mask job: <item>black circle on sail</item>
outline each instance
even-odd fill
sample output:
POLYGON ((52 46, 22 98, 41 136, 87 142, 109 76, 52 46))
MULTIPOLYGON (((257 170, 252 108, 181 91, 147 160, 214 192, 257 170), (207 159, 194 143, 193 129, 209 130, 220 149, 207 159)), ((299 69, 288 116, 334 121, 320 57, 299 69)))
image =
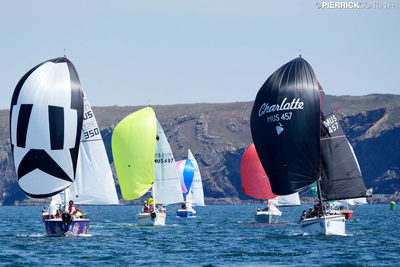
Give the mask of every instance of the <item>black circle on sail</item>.
POLYGON ((303 58, 299 57, 282 66, 270 76, 260 89, 254 102, 250 120, 252 137, 261 162, 270 180, 273 193, 279 195, 285 195, 297 192, 319 178, 320 154, 320 103, 318 82, 311 66, 303 58))

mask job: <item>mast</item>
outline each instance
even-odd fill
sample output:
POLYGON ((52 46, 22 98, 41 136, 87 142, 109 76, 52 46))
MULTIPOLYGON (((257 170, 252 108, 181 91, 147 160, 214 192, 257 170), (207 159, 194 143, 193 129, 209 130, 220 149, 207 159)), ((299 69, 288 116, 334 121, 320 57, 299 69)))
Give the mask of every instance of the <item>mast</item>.
POLYGON ((325 213, 324 204, 321 193, 321 188, 320 184, 321 180, 321 176, 317 182, 317 188, 319 203, 320 203, 323 217, 325 218, 326 213, 325 215, 325 213))
POLYGON ((68 207, 69 195, 69 188, 68 188, 64 190, 64 202, 65 210, 68 211, 68 207))
POLYGON ((153 204, 153 211, 156 212, 156 208, 155 201, 156 203, 155 195, 154 182, 151 188, 152 188, 151 194, 152 194, 153 202, 152 206, 153 204))

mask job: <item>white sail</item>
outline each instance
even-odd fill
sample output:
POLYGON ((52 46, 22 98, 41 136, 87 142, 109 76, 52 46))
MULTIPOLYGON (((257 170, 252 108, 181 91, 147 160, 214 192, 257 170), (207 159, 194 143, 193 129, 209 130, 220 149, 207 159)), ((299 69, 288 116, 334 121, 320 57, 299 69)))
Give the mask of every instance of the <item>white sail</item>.
POLYGON ((204 195, 201 176, 197 162, 189 148, 188 153, 188 160, 190 160, 194 166, 194 176, 190 192, 189 200, 193 206, 204 206, 204 195))
POLYGON ((276 206, 297 206, 301 205, 300 199, 298 193, 294 193, 292 194, 279 196, 275 198, 268 201, 270 203, 276 206))
POLYGON ((92 109, 87 99, 84 94, 84 119, 82 128, 80 148, 76 172, 76 179, 74 183, 70 188, 70 200, 73 200, 77 204, 100 205, 106 205, 119 204, 112 173, 101 134, 92 109))
POLYGON ((191 189, 190 192, 184 197, 185 201, 186 207, 191 207, 193 206, 192 202, 193 204, 193 197, 191 189))
POLYGON ((176 167, 176 163, 171 149, 164 132, 161 126, 157 120, 157 134, 156 143, 155 158, 154 181, 154 193, 156 201, 161 204, 167 205, 175 203, 183 202, 182 190, 180 181, 176 167))
POLYGON ((367 204, 367 199, 365 198, 357 198, 353 199, 350 199, 340 200, 333 202, 332 206, 352 206, 363 205, 367 204))

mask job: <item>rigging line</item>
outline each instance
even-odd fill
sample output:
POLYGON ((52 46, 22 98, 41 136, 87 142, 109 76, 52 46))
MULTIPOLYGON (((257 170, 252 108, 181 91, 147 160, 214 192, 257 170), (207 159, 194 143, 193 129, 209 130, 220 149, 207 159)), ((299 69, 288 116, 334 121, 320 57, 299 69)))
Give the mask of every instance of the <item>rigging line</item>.
POLYGON ((109 208, 104 211, 97 214, 93 217, 92 217, 88 219, 92 220, 97 217, 104 214, 110 210, 110 208, 109 208))
POLYGON ((311 192, 311 188, 309 186, 308 189, 303 191, 303 193, 298 195, 300 196, 299 197, 303 196, 308 193, 311 192))
POLYGON ((335 139, 347 138, 346 137, 345 135, 341 135, 343 136, 330 137, 326 138, 322 138, 319 140, 323 141, 335 139))
POLYGON ((97 207, 95 210, 89 213, 85 213, 87 216, 87 214, 91 214, 97 211, 100 207, 97 207))
POLYGON ((177 209, 181 206, 179 204, 177 205, 173 208, 166 211, 166 213, 168 213, 177 209))
POLYGON ((98 141, 102 141, 102 139, 97 139, 93 140, 84 140, 79 142, 87 142, 98 141))

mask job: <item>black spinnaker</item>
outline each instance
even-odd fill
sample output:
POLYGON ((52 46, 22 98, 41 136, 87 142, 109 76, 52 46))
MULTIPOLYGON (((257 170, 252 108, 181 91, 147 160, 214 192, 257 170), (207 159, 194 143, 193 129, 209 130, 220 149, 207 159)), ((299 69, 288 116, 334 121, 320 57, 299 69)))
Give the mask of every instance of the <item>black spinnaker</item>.
POLYGON ((310 64, 302 58, 299 57, 282 66, 269 77, 257 94, 252 111, 250 120, 252 137, 262 164, 270 180, 272 190, 274 194, 281 195, 291 194, 299 191, 320 178, 320 102, 318 81, 310 64))

